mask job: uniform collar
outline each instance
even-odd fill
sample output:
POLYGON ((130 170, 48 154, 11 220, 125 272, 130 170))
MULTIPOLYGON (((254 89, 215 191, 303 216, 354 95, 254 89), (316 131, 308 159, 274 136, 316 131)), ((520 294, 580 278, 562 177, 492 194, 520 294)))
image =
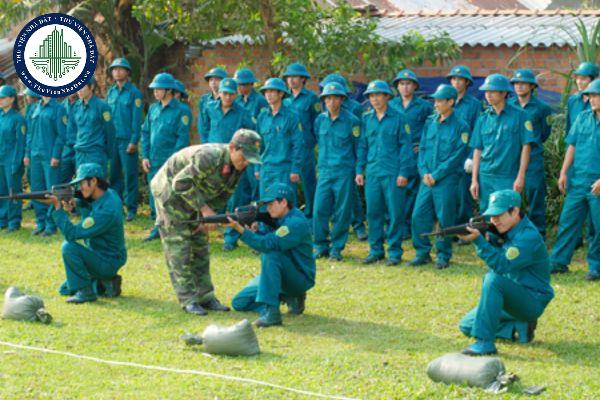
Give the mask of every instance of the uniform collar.
POLYGON ((527 224, 528 219, 525 215, 520 219, 522 220, 505 234, 508 239, 512 241, 517 234, 522 230, 524 229, 527 224))
MULTIPOLYGON (((304 85, 301 90, 299 92, 297 96, 294 96, 292 93, 290 97, 291 99, 295 99, 308 94, 308 91, 304 85)), ((290 91, 291 93, 291 88, 290 91)))
POLYGON ((131 81, 127 80, 121 89, 119 87, 117 83, 115 83, 111 86, 114 88, 119 91, 129 91, 132 85, 131 81))
POLYGON ((344 111, 345 111, 341 106, 337 117, 335 120, 332 120, 330 112, 327 108, 326 111, 325 111, 330 121, 334 122, 333 121, 344 120, 345 114, 344 116, 344 111))

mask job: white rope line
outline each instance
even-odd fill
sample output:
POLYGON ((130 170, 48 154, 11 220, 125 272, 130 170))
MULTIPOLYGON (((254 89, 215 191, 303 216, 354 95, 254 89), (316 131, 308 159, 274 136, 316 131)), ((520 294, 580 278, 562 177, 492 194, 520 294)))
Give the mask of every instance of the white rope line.
POLYGON ((0 341, 0 345, 20 349, 60 355, 78 359, 92 361, 98 363, 120 366, 125 366, 149 370, 153 370, 183 374, 187 374, 198 375, 207 377, 227 380, 269 387, 295 393, 314 397, 341 400, 356 400, 358 399, 335 395, 330 395, 287 387, 280 385, 254 379, 214 373, 198 370, 181 369, 150 365, 146 365, 138 363, 109 360, 83 355, 44 348, 24 345, 0 341))

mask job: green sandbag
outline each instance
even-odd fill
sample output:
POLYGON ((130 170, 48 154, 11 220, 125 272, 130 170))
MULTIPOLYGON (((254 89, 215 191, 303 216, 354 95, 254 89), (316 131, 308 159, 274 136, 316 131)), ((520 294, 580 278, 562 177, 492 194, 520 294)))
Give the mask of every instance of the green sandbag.
POLYGON ((240 322, 230 327, 222 327, 215 325, 211 325, 206 328, 202 335, 203 344, 206 352, 212 354, 230 355, 235 356, 241 355, 246 356, 257 355, 260 351, 258 341, 252 325, 245 319, 240 322))
POLYGON ((2 314, 2 318, 23 321, 39 321, 48 325, 52 320, 52 316, 45 310, 43 301, 39 296, 26 295, 19 291, 19 289, 15 287, 9 287, 5 293, 5 299, 2 314))
POLYGON ((459 353, 449 353, 430 362, 427 371, 428 376, 435 382, 442 382, 448 384, 453 384, 466 385, 474 387, 488 388, 492 384, 505 372, 505 366, 499 358, 483 356, 477 357, 469 356, 459 353))

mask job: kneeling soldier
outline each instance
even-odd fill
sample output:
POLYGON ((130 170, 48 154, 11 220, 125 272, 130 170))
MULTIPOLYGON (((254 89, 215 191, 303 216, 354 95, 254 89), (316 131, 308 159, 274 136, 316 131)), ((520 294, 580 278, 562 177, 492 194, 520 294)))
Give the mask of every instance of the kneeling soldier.
POLYGON ((78 184, 83 198, 77 201, 77 207, 82 219, 77 225, 70 222, 68 213, 74 209, 75 201, 60 203, 56 197, 50 196, 47 202, 53 205, 52 214, 57 226, 65 238, 62 247, 62 253, 66 274, 66 282, 59 288, 62 295, 74 295, 66 300, 70 303, 81 303, 93 301, 97 299, 93 284, 95 280, 100 281, 108 297, 120 295, 121 278, 117 273, 127 260, 124 233, 124 223, 122 203, 118 194, 113 190, 108 188, 108 183, 104 177, 104 166, 93 163, 84 163, 79 166, 76 178, 71 184, 78 184), (81 239, 85 245, 78 243, 81 239))
POLYGON ((520 210, 521 196, 513 190, 501 190, 491 194, 488 207, 483 215, 491 217, 491 221, 500 235, 499 241, 492 235, 487 242, 478 230, 468 228, 471 233, 460 237, 466 241, 473 241, 476 247, 478 256, 483 259, 490 269, 484 278, 480 299, 470 336, 477 338, 477 342, 463 350, 463 354, 474 355, 497 354, 495 342, 507 314, 517 320, 529 323, 528 336, 530 341, 538 320, 545 308, 554 296, 554 292, 550 284, 550 265, 548 253, 543 239, 536 227, 520 210))
POLYGON ((293 314, 301 314, 304 310, 304 303, 307 291, 314 286, 316 270, 315 262, 312 256, 312 241, 310 224, 304 214, 294 206, 295 193, 291 186, 281 183, 275 183, 267 189, 261 201, 268 204, 268 214, 277 221, 278 228, 274 231, 256 232, 246 229, 237 222, 230 219, 230 226, 241 234, 241 240, 252 248, 262 253, 261 260, 261 273, 236 295, 232 302, 233 309, 240 311, 258 311, 262 315, 255 323, 259 328, 282 324, 279 306, 281 297, 288 304, 289 312, 293 314))

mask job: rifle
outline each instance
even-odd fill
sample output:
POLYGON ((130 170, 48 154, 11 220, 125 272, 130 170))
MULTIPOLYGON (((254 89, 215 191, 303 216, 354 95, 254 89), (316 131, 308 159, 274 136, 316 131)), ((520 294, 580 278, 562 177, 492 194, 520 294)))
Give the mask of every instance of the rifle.
POLYGON ((228 224, 229 222, 228 217, 244 226, 249 226, 254 222, 261 222, 273 228, 277 228, 275 221, 266 211, 260 211, 260 209, 264 204, 260 202, 254 202, 248 205, 237 207, 233 213, 218 214, 209 216, 201 216, 196 219, 180 221, 180 223, 201 224, 228 224))
POLYGON ((61 184, 59 185, 54 185, 50 190, 29 192, 25 193, 14 193, 11 191, 8 196, 0 196, 0 200, 8 200, 12 201, 27 200, 43 200, 47 198, 47 196, 55 196, 60 201, 67 201, 73 198, 84 199, 80 191, 75 189, 73 185, 67 184, 61 184))
POLYGON ((497 233, 495 226, 489 222, 487 222, 483 216, 477 216, 470 219, 468 223, 439 229, 433 232, 420 234, 424 237, 427 236, 432 236, 441 237, 457 235, 467 235, 471 233, 467 229, 467 227, 478 230, 484 235, 488 230, 494 233, 497 233))

